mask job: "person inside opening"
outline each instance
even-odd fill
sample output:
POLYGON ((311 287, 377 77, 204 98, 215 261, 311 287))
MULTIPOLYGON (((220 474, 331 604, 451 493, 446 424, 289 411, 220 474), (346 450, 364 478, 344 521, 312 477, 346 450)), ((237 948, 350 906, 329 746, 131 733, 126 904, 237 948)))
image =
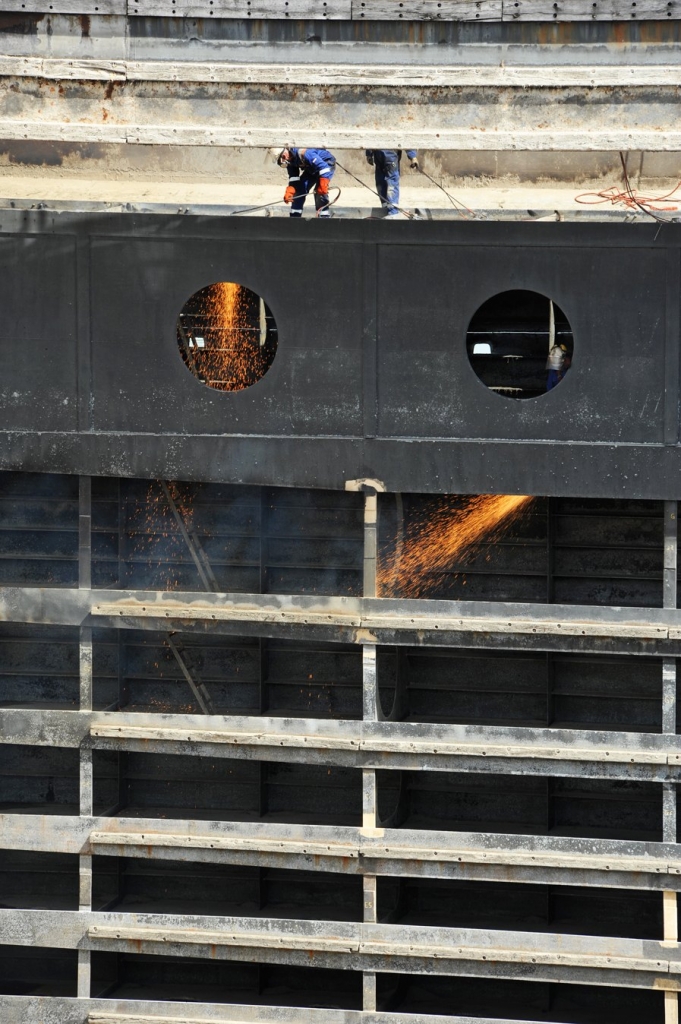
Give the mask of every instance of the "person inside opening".
POLYGON ((549 352, 546 364, 547 376, 547 383, 546 390, 550 392, 557 384, 561 382, 570 365, 570 358, 565 344, 554 343, 549 352))

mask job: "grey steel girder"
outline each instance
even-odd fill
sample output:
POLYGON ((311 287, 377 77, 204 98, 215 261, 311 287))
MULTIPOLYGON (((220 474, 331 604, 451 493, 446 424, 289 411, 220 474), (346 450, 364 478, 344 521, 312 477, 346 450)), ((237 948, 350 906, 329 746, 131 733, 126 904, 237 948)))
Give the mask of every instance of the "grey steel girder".
POLYGON ((506 931, 261 918, 101 912, 81 912, 9 909, 0 914, 0 944, 155 954, 276 963, 358 971, 396 972, 553 981, 635 988, 681 990, 681 950, 678 943, 606 937, 506 931))
POLYGON ((497 649, 576 650, 597 653, 618 653, 672 657, 681 656, 681 610, 600 606, 438 601, 398 599, 246 594, 209 594, 201 592, 138 591, 0 587, 0 621, 68 625, 92 625, 139 629, 191 632, 316 639, 337 642, 372 643, 415 646, 461 646, 497 649))
POLYGON ((147 1024, 151 1021, 160 1024, 229 1024, 539 1024, 535 1021, 485 1018, 454 1015, 410 1014, 348 1010, 214 1003, 192 1003, 190 1010, 187 1003, 108 998, 82 998, 0 995, 0 1017, 4 1024, 147 1024))
POLYGON ((514 727, 268 717, 28 709, 0 709, 0 733, 4 743, 178 754, 335 765, 359 768, 405 769, 632 779, 662 782, 681 779, 681 736, 667 734, 514 727))
POLYGON ((151 860, 224 863, 342 873, 520 882, 657 890, 681 890, 681 846, 671 843, 404 829, 325 826, 173 819, 15 814, 0 814, 4 849, 91 855, 125 856, 151 860))
POLYGON ((361 630, 366 642, 375 642, 368 634, 385 629, 437 630, 454 629, 478 632, 545 634, 565 636, 617 636, 645 640, 681 639, 681 612, 671 609, 641 609, 592 606, 414 600, 406 599, 332 597, 326 598, 282 595, 232 594, 207 595, 203 593, 94 591, 91 614, 114 622, 129 617, 167 621, 173 618, 202 619, 210 623, 220 620, 275 623, 296 622, 306 625, 328 625, 352 627, 361 630))
POLYGON ((660 81, 658 69, 644 67, 623 75, 626 85, 602 68, 590 81, 580 68, 574 84, 565 85, 561 69, 547 79, 544 69, 522 68, 517 84, 485 85, 473 74, 467 85, 460 72, 434 67, 427 82, 417 72, 415 84, 395 84, 390 67, 370 73, 352 65, 292 66, 242 65, 228 81, 212 67, 202 71, 170 68, 168 62, 150 62, 146 75, 139 63, 130 69, 122 62, 81 61, 52 68, 53 79, 43 77, 46 63, 25 66, 28 74, 6 74, 0 77, 0 134, 7 139, 123 144, 261 147, 322 145, 347 148, 413 147, 442 150, 677 151, 681 146, 677 115, 679 92, 676 68, 660 81))

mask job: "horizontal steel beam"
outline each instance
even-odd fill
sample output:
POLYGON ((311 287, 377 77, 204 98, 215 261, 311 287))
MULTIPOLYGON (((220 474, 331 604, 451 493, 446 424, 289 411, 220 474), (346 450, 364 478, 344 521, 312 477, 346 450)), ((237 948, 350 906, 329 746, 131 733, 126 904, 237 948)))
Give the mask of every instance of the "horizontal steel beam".
POLYGON ((676 19, 680 16, 675 5, 669 6, 666 0, 638 0, 635 8, 624 0, 563 0, 557 4, 536 0, 404 0, 399 7, 389 0, 289 0, 285 8, 275 0, 213 0, 212 7, 208 0, 84 0, 4 0, 5 11, 120 16, 272 20, 343 21, 395 21, 399 20, 432 21, 535 22, 661 20, 676 19))
POLYGON ((185 1003, 110 998, 106 999, 0 995, 0 1017, 4 1024, 150 1024, 206 1024, 339 1024, 539 1024, 535 1021, 433 1014, 409 1014, 352 1010, 214 1003, 185 1003))
POLYGON ((153 954, 295 965, 347 970, 547 981, 681 991, 681 950, 678 943, 608 937, 524 932, 264 918, 5 909, 0 916, 0 944, 7 945, 153 954))
POLYGON ((84 589, 58 588, 2 587, 0 591, 0 621, 79 626, 84 623, 90 612, 94 592, 84 589))
MULTIPOLYGON (((211 1018, 195 1016, 195 1010, 190 1011, 190 1015, 183 1013, 181 1017, 160 1016, 156 1014, 146 1014, 124 1011, 116 1013, 112 1012, 91 1012, 87 1019, 88 1024, 207 1024, 215 1019, 225 1024, 238 1024, 246 1019, 250 1022, 260 1021, 275 1024, 284 1024, 284 1021, 292 1021, 298 1024, 317 1021, 321 1024, 339 1019, 345 1022, 355 1021, 370 1022, 370 1024, 430 1024, 455 1024, 532 1024, 532 1022, 515 1022, 499 1019, 443 1016, 437 1015, 426 1018, 421 1015, 365 1012, 359 1011, 342 1011, 342 1018, 321 1016, 325 1011, 316 1011, 319 1016, 312 1017, 307 1015, 294 1017, 280 1017, 280 1008, 268 1008, 264 1010, 260 1006, 252 1008, 252 1015, 247 1018, 234 1016, 232 1010, 223 1008, 223 1013, 227 1013, 229 1017, 211 1018), (260 1011, 255 1017, 255 1010, 260 1011)), ((2 1004, 0 996, 0 1008, 2 1004)))
MULTIPOLYGON (((246 1020, 251 1024, 258 1022, 280 1024, 290 1021, 294 1024, 315 1024, 331 1024, 337 1020, 349 1023, 359 1021, 369 1024, 452 1024, 534 1024, 527 1021, 511 1021, 507 1019, 434 1015, 379 1013, 364 1011, 337 1011, 335 1016, 327 1016, 328 1011, 298 1011, 295 1017, 281 1015, 281 1010, 286 1008, 254 1006, 247 1008, 250 1012, 248 1017, 234 1015, 234 1009, 222 1007, 222 1013, 229 1016, 212 1017, 196 1016, 193 1003, 189 1016, 186 1011, 180 1016, 160 1016, 155 1011, 147 1014, 127 1011, 113 1012, 92 1011, 87 1018, 88 1024, 206 1024, 215 1020, 225 1024, 239 1024, 246 1020)), ((0 1009, 2 1006, 2 997, 0 997, 0 1009)), ((182 1012, 179 1006, 177 1012, 182 1012)))
POLYGON ((0 734, 4 743, 119 750, 337 765, 346 767, 546 775, 566 777, 633 779, 663 782, 681 778, 681 737, 665 734, 512 727, 267 717, 27 709, 0 709, 0 734))
MULTIPOLYGON (((582 88, 597 89, 628 88, 635 89, 681 87, 681 69, 678 64, 552 64, 547 61, 537 64, 470 65, 363 63, 332 64, 219 61, 110 59, 75 57, 70 58, 0 55, 0 77, 12 77, 67 81, 143 82, 196 83, 258 84, 304 86, 388 87, 392 92, 410 88, 537 89, 582 88)), ((681 18, 681 5, 675 15, 681 18)))
MULTIPOLYGON (((337 65, 343 84, 304 84, 313 75, 310 68, 288 78, 276 67, 277 82, 123 80, 114 68, 106 80, 62 79, 59 90, 39 72, 31 76, 9 75, 0 78, 0 134, 4 139, 154 145, 273 147, 285 144, 350 148, 403 148, 411 146, 429 150, 510 151, 676 151, 681 149, 681 128, 676 117, 680 88, 678 84, 576 85, 483 86, 438 84, 406 85, 353 83, 354 68, 346 73, 337 65)), ((328 74, 328 65, 317 69, 317 75, 328 74)), ((255 65, 251 79, 261 72, 255 65)))
POLYGON ((681 890, 681 848, 675 844, 648 842, 384 828, 365 830, 359 828, 265 823, 117 817, 81 817, 52 815, 0 814, 4 849, 133 857, 140 859, 237 864, 341 873, 538 883, 657 890, 681 890))
MULTIPOLYGON (((408 751, 426 757, 433 754, 474 756, 536 757, 549 760, 597 761, 607 763, 675 765, 681 762, 681 736, 637 732, 466 725, 381 721, 335 720, 289 717, 285 718, 183 714, 75 712, 82 717, 91 716, 91 734, 93 738, 124 739, 155 739, 180 742, 191 741, 221 744, 332 748, 354 752, 360 750, 388 755, 408 751)), ((65 719, 74 712, 47 712, 65 719)), ((22 712, 4 711, 11 717, 22 712)), ((41 711, 27 713, 40 718, 41 711)))
POLYGON ((169 624, 198 621, 238 628, 249 623, 265 625, 296 623, 305 626, 335 626, 357 630, 357 643, 374 643, 380 630, 402 629, 414 632, 455 630, 476 633, 523 633, 529 636, 603 636, 652 641, 671 639, 681 643, 681 610, 669 609, 492 602, 308 596, 234 593, 210 594, 203 592, 99 590, 88 591, 65 588, 0 588, 0 621, 81 625, 91 611, 93 618, 123 625, 133 618, 137 629, 142 621, 151 622, 154 628, 166 629, 169 624))
POLYGON ((116 622, 131 617, 165 623, 177 619, 240 622, 278 623, 297 622, 304 625, 336 625, 360 629, 357 642, 377 642, 371 634, 383 629, 438 630, 456 629, 471 632, 518 633, 566 636, 614 636, 646 640, 681 639, 681 611, 673 609, 623 608, 598 606, 556 605, 375 598, 330 597, 326 598, 282 595, 182 593, 175 592, 93 591, 92 596, 92 615, 116 622))
POLYGON ((213 594, 191 592, 8 588, 0 588, 0 621, 62 625, 96 625, 137 629, 264 636, 392 645, 578 651, 597 653, 624 653, 651 656, 681 656, 681 610, 663 609, 423 600, 245 594, 213 594))
POLYGON ((325 598, 261 595, 211 595, 186 593, 102 591, 93 593, 92 618, 106 626, 155 630, 170 627, 183 631, 308 638, 339 642, 418 646, 478 647, 487 649, 552 650, 668 656, 681 656, 681 611, 656 609, 626 609, 609 607, 331 597, 325 598))

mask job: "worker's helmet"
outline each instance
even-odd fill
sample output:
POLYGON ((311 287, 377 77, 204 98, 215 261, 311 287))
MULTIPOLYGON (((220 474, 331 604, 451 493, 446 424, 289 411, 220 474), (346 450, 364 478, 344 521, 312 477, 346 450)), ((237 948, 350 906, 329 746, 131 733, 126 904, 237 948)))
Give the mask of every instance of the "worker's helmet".
POLYGON ((286 148, 282 149, 277 159, 277 165, 281 167, 287 166, 291 158, 291 154, 290 149, 285 147, 286 148))
POLYGON ((566 352, 567 354, 567 347, 564 343, 560 343, 559 346, 565 354, 566 352))

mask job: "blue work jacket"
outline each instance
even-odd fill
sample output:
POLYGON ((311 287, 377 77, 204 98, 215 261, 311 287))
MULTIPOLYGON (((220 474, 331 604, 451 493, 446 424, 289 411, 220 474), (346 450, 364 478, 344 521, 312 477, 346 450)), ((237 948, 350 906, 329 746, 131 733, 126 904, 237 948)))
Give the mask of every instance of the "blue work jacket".
POLYGON ((289 165, 289 181, 297 181, 301 174, 307 171, 314 173, 321 177, 331 178, 334 174, 336 161, 332 153, 325 149, 307 148, 301 156, 299 148, 290 148, 291 161, 289 165))

